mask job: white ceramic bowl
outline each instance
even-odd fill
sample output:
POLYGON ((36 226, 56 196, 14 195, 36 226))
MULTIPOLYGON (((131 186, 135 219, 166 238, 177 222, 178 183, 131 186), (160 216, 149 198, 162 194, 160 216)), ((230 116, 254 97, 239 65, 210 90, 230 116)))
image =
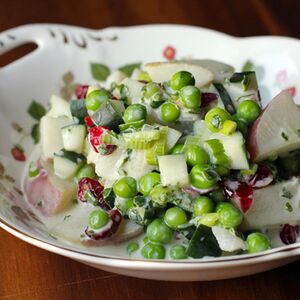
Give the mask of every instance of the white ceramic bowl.
POLYGON ((222 61, 232 65, 239 70, 248 59, 254 63, 257 70, 264 106, 279 90, 289 88, 295 95, 296 102, 300 104, 300 54, 300 41, 283 37, 259 37, 237 38, 206 29, 186 26, 170 25, 156 25, 96 30, 53 24, 34 24, 11 29, 0 34, 0 55, 11 49, 28 42, 35 42, 39 48, 26 56, 0 69, 0 226, 17 237, 29 243, 49 251, 77 260, 94 267, 113 272, 142 278, 183 281, 225 279, 257 273, 277 267, 298 259, 300 252, 299 243, 266 251, 258 254, 223 257, 214 259, 179 261, 150 261, 133 259, 123 256, 118 249, 110 251, 100 248, 96 251, 68 244, 53 238, 26 205, 21 189, 22 177, 26 164, 23 160, 29 156, 33 148, 32 139, 28 135, 35 121, 25 112, 33 99, 46 104, 51 94, 58 94, 62 92, 64 96, 68 95, 76 83, 91 82, 90 62, 104 63, 113 69, 128 63, 154 61, 170 58, 209 58, 222 61))

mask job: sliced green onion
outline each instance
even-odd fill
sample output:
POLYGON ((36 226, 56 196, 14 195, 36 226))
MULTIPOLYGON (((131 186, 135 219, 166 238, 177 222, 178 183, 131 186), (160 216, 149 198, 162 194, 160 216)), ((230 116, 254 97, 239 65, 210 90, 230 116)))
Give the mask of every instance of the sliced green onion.
POLYGON ((206 214, 205 214, 199 219, 198 224, 199 226, 200 224, 205 225, 211 227, 215 225, 217 223, 218 219, 218 214, 216 213, 208 213, 206 214))
POLYGON ((221 128, 220 133, 227 135, 230 135, 236 131, 237 127, 237 123, 231 120, 225 120, 223 124, 222 129, 221 128))
POLYGON ((201 141, 201 137, 196 135, 194 136, 187 136, 187 137, 182 150, 184 152, 189 148, 187 147, 191 145, 195 145, 199 146, 201 141))
POLYGON ((36 163, 32 162, 29 165, 28 174, 30 178, 35 177, 39 174, 40 170, 37 165, 36 163))
POLYGON ((229 163, 229 159, 225 152, 224 148, 220 140, 216 139, 212 139, 204 142, 204 149, 208 152, 210 157, 211 163, 219 165, 225 165, 229 163))
POLYGON ((161 134, 159 130, 153 130, 149 131, 140 131, 129 133, 123 133, 120 137, 120 145, 124 148, 129 149, 127 148, 132 149, 143 150, 151 148, 154 144, 154 142, 160 139, 161 134))
POLYGON ((130 128, 140 128, 145 124, 145 120, 138 120, 140 121, 130 122, 132 123, 121 124, 119 125, 119 129, 122 131, 126 130, 130 128))

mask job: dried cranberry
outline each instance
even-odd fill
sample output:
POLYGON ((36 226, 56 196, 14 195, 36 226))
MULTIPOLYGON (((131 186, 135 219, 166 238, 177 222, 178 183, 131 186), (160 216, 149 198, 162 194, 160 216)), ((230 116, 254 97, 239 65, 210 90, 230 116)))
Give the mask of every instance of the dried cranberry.
POLYGON ((16 145, 15 147, 11 149, 11 153, 15 160, 20 161, 22 162, 26 160, 26 156, 25 156, 23 148, 19 147, 21 146, 16 145))
POLYGON ((102 228, 101 229, 96 231, 92 230, 88 227, 86 228, 85 232, 88 237, 94 240, 98 240, 108 238, 115 234, 119 228, 122 220, 122 216, 121 212, 117 209, 113 209, 109 211, 109 216, 110 220, 107 225, 102 228))
POLYGON ((90 192, 92 196, 100 207, 106 210, 110 210, 111 208, 110 207, 104 199, 103 192, 104 188, 103 187, 98 181, 91 178, 82 178, 79 182, 78 184, 79 188, 78 193, 78 197, 81 202, 86 202, 88 201, 86 195, 87 192, 90 192))
POLYGON ((86 97, 89 86, 87 85, 79 85, 76 87, 75 94, 78 100, 79 99, 85 99, 86 97))
POLYGON ((265 165, 260 164, 255 174, 251 176, 247 176, 245 177, 245 181, 249 186, 257 188, 265 187, 272 183, 274 179, 274 178, 273 174, 270 168, 265 165))
POLYGON ((240 208, 242 212, 246 213, 249 210, 253 203, 253 188, 245 183, 235 180, 225 179, 223 182, 224 190, 226 197, 231 200, 240 208))
POLYGON ((287 224, 285 224, 282 228, 280 232, 280 237, 283 243, 289 245, 287 244, 292 244, 296 242, 297 241, 297 237, 300 231, 300 229, 299 225, 295 225, 295 226, 287 224))
POLYGON ((208 93, 209 92, 205 93, 202 93, 201 100, 201 108, 202 108, 206 107, 210 105, 218 99, 218 98, 217 94, 213 93, 208 93))
POLYGON ((101 139, 102 134, 110 129, 108 127, 100 126, 96 126, 88 129, 89 133, 89 140, 91 144, 96 152, 99 152, 98 149, 101 144, 102 144, 101 139))

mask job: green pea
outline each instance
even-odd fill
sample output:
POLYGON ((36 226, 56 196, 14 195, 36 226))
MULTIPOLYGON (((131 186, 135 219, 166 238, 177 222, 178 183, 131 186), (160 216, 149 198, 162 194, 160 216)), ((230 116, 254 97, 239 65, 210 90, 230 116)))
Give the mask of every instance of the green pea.
POLYGON ((224 192, 221 188, 214 190, 209 193, 209 197, 215 202, 219 202, 218 203, 226 200, 224 192))
POLYGON ((223 165, 219 164, 218 165, 214 165, 214 170, 222 177, 226 176, 230 174, 230 169, 227 167, 223 165))
POLYGON ((183 150, 184 144, 179 144, 181 143, 177 144, 170 150, 171 155, 172 154, 180 154, 184 153, 183 150))
POLYGON ((171 229, 165 224, 163 220, 159 219, 156 219, 150 223, 147 227, 146 234, 147 232, 147 237, 148 237, 150 241, 158 243, 166 244, 170 242, 171 241, 173 237, 173 233, 171 229))
POLYGON ((180 91, 180 97, 185 107, 191 109, 200 109, 201 101, 201 93, 199 89, 197 87, 188 85, 190 86, 188 86, 183 87, 180 91))
POLYGON ((186 86, 191 85, 195 85, 195 79, 193 75, 190 72, 186 71, 180 71, 174 74, 173 75, 170 82, 170 85, 172 89, 177 91, 186 86))
POLYGON ((161 89, 157 83, 153 82, 148 82, 142 89, 142 97, 147 100, 151 100, 152 97, 158 95, 162 95, 162 93, 161 89))
POLYGON ((87 164, 87 165, 82 166, 77 172, 75 176, 78 181, 83 178, 91 178, 96 179, 97 177, 94 167, 91 165, 87 164))
POLYGON ((186 248, 184 246, 180 245, 175 245, 170 248, 170 257, 173 259, 186 259, 188 257, 186 252, 186 248))
POLYGON ((216 213, 217 212, 222 208, 226 206, 231 206, 231 203, 223 201, 222 201, 218 203, 217 204, 215 208, 216 213))
POLYGON ((99 89, 101 90, 95 90, 88 94, 88 95, 85 101, 87 110, 91 111, 95 111, 99 109, 101 105, 109 99, 111 98, 111 94, 107 91, 103 89, 99 89))
POLYGON ((194 211, 193 209, 194 216, 199 216, 204 215, 204 214, 213 212, 214 208, 214 204, 212 200, 208 197, 204 196, 200 196, 195 200, 194 205, 194 211))
POLYGON ((169 189, 160 185, 156 185, 151 191, 150 193, 150 197, 155 207, 165 207, 167 204, 169 189))
POLYGON ((125 123, 130 123, 139 121, 146 120, 147 114, 147 110, 145 106, 141 104, 133 104, 129 106, 125 110, 123 118, 125 123))
POLYGON ((174 122, 180 117, 180 113, 181 113, 179 108, 175 103, 169 102, 165 102, 161 107, 161 116, 163 121, 168 122, 174 122))
POLYGON ((144 196, 149 195, 150 191, 154 188, 153 187, 160 183, 160 174, 158 173, 152 172, 142 176, 139 180, 139 190, 144 196))
POLYGON ((202 148, 196 145, 192 145, 192 144, 186 147, 185 153, 187 164, 192 167, 198 164, 205 164, 209 163, 209 156, 207 152, 202 148))
POLYGON ((143 257, 147 259, 164 259, 165 257, 165 247, 162 245, 152 243, 148 243, 142 248, 141 252, 143 257))
POLYGON ((239 226, 242 222, 243 218, 243 216, 239 209, 238 209, 234 206, 232 204, 228 203, 227 205, 220 206, 217 208, 217 212, 219 217, 219 221, 221 225, 225 226, 223 227, 235 228, 239 226))
POLYGON ((130 198, 134 197, 137 193, 137 184, 135 179, 131 177, 127 176, 116 181, 113 186, 114 193, 118 196, 122 198, 130 198))
POLYGON ((108 222, 109 221, 109 217, 107 212, 101 209, 97 209, 90 213, 89 218, 89 225, 91 228, 96 230, 101 228, 105 226, 108 222))
POLYGON ((255 253, 267 250, 271 248, 271 245, 269 240, 267 236, 261 233, 257 232, 249 234, 246 240, 248 251, 250 253, 255 253))
POLYGON ((255 101, 250 100, 246 100, 239 104, 237 111, 237 115, 239 118, 244 120, 248 123, 254 122, 257 119, 261 112, 261 108, 260 107, 255 101))
POLYGON ((139 248, 139 244, 136 242, 130 242, 127 246, 127 252, 130 256, 133 252, 136 252, 139 248))
POLYGON ((208 129, 213 132, 217 132, 222 129, 222 128, 224 121, 225 121, 231 118, 230 114, 225 110, 219 107, 214 107, 206 113, 205 118, 205 122, 208 129))
POLYGON ((178 207, 171 207, 173 208, 169 208, 166 212, 164 218, 165 223, 171 228, 176 229, 180 228, 180 226, 186 223, 187 223, 187 216, 184 210, 178 207))
POLYGON ((218 177, 217 175, 210 165, 204 164, 205 165, 196 164, 192 169, 190 173, 191 185, 199 189, 208 189, 212 187, 217 183, 218 177))

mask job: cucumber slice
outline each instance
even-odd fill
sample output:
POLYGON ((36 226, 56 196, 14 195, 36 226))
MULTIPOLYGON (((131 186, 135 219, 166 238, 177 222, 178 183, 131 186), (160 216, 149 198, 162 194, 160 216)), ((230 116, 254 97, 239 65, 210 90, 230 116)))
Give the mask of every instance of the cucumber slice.
POLYGON ((84 119, 88 114, 86 107, 86 104, 84 99, 80 100, 75 99, 70 101, 70 107, 72 116, 78 118, 82 123, 84 119))
POLYGON ((189 244, 187 251, 188 256, 192 257, 193 258, 202 258, 206 256, 211 257, 216 257, 221 256, 222 252, 220 248, 216 238, 213 233, 211 228, 207 226, 200 224, 197 228, 192 237, 189 244))
POLYGON ((212 139, 216 139, 220 140, 223 145, 225 152, 225 153, 228 157, 230 161, 228 165, 229 168, 238 170, 249 169, 249 165, 247 157, 244 138, 240 132, 236 132, 228 136, 219 133, 215 133, 211 135, 210 140, 212 139))
POLYGON ((172 185, 182 187, 189 185, 189 177, 187 169, 187 166, 184 154, 176 154, 174 155, 168 155, 160 156, 158 157, 158 161, 162 185, 172 185))
POLYGON ((108 101, 102 104, 98 111, 95 112, 91 117, 94 123, 98 126, 106 126, 113 130, 117 131, 119 130, 118 125, 123 123, 122 114, 124 112, 125 108, 123 102, 115 100, 108 100, 108 101))
POLYGON ((54 153, 59 151, 59 150, 63 148, 63 142, 61 132, 61 128, 70 124, 74 122, 70 119, 66 117, 61 117, 55 118, 47 116, 42 117, 42 118, 40 122, 40 131, 42 148, 42 152, 43 156, 47 159, 49 159, 53 158, 54 153))
POLYGON ((78 124, 71 124, 73 125, 69 125, 62 128, 61 131, 63 142, 64 149, 68 150, 69 151, 73 151, 77 153, 82 153, 84 145, 84 142, 86 134, 86 128, 84 125, 78 124))
POLYGON ((69 103, 65 100, 57 96, 53 95, 53 97, 52 95, 49 102, 50 102, 51 109, 48 111, 47 116, 55 118, 65 116, 69 118, 72 118, 70 107, 69 103))
POLYGON ((79 168, 85 163, 86 159, 83 155, 71 151, 67 151, 63 149, 57 153, 54 154, 53 164, 54 170, 55 175, 63 179, 69 179, 75 176, 79 168))

